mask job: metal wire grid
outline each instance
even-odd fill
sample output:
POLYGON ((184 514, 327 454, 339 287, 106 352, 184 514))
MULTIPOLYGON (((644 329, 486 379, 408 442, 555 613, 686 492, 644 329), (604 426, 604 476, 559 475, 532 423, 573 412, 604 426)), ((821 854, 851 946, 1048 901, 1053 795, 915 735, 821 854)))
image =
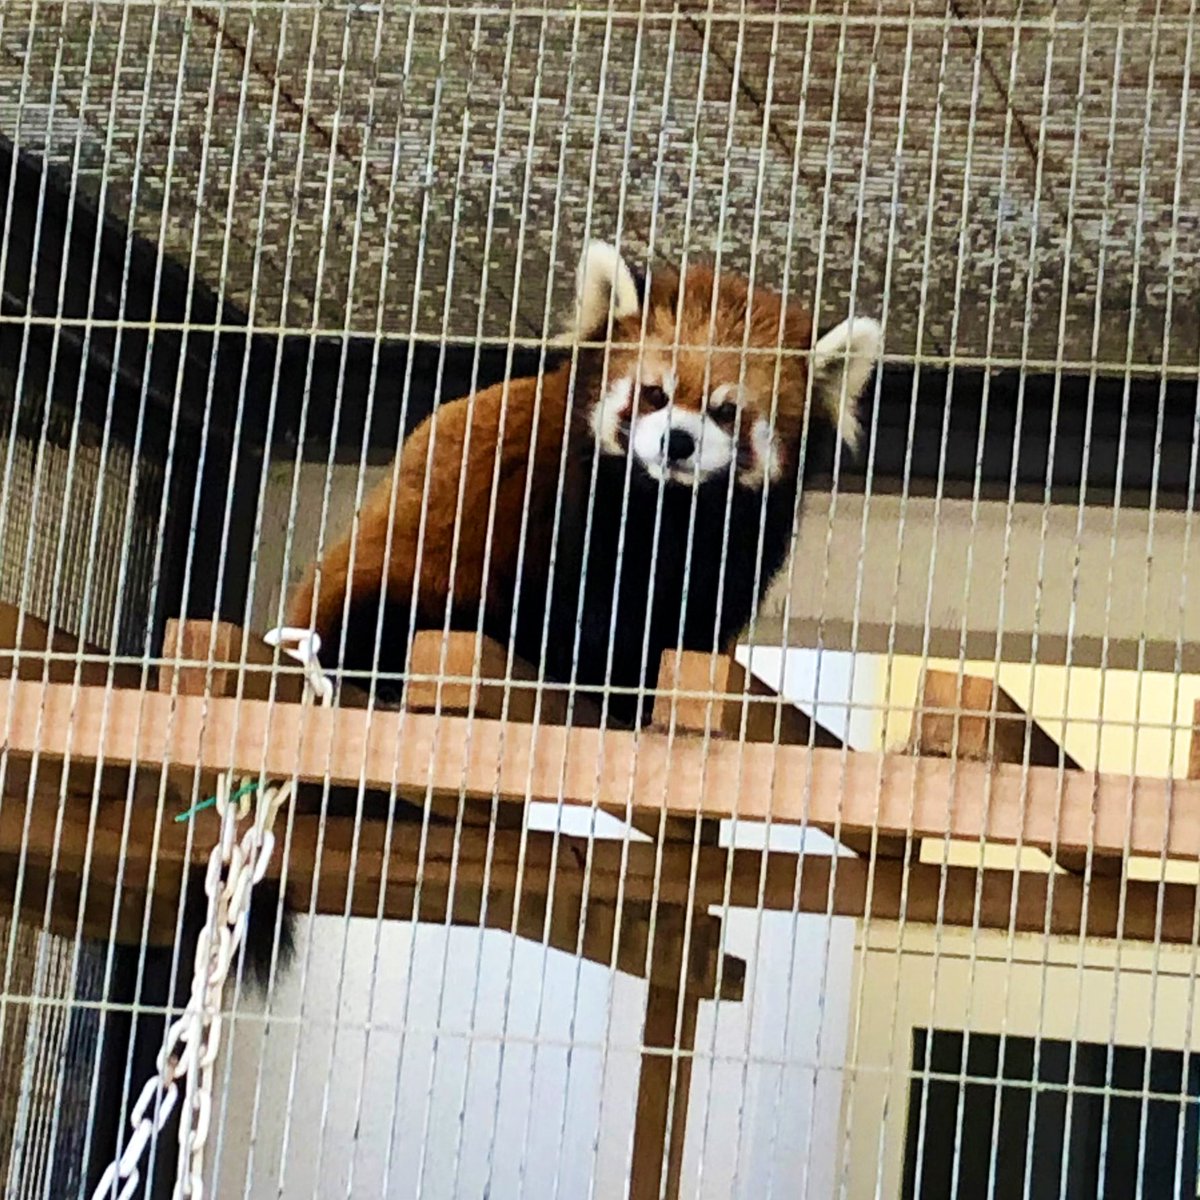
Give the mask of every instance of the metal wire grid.
MULTIPOLYGON (((900 14, 647 13, 595 8, 564 14, 487 7, 323 8, 189 5, 186 19, 163 6, 7 6, 2 21, 14 71, 2 123, 26 146, 37 145, 101 185, 109 204, 128 202, 131 219, 275 328, 323 331, 405 329, 424 337, 537 338, 584 230, 642 235, 665 255, 717 241, 725 261, 750 264, 840 316, 839 296, 881 295, 890 350, 987 363, 1073 362, 1128 371, 1145 364, 1195 372, 1195 322, 1172 318, 1194 310, 1196 229, 1184 202, 1194 159, 1193 10, 1111 16, 900 14), (954 287, 939 287, 938 263, 956 261, 954 287), (982 86, 999 68, 1001 103, 982 86), (668 54, 646 53, 666 27, 668 54)), ((883 1063, 860 1057, 874 930, 864 922, 846 1060, 753 1054, 747 1017, 740 1055, 716 1049, 727 1008, 720 1001, 696 1060, 741 1068, 735 1089, 744 1096, 751 1064, 779 1065, 768 1154, 784 1139, 786 1067, 812 1071, 811 1097, 823 1069, 844 1073, 847 1092, 837 1194, 857 1194, 849 1149, 871 1081, 905 1069, 906 1040, 897 1033, 883 1063)), ((423 1033, 432 1039, 426 1091, 459 1042, 475 1047, 486 950, 481 934, 468 957, 473 998, 468 1030, 443 1025, 453 938, 435 950, 438 1019, 425 1024, 412 1015, 417 955, 407 957, 399 1056, 423 1033)), ((621 1053, 634 1045, 613 1016, 590 1045, 570 1026, 561 1048, 599 1053, 600 1124, 609 1119, 621 1053)), ((537 1030, 550 1004, 542 966, 516 1187, 534 1188, 530 1155, 537 1059, 557 1043, 537 1030)), ((831 924, 815 938, 818 967, 792 953, 788 968, 818 981, 818 1048, 837 1003, 828 988, 837 945, 831 924)), ((316 1194, 330 1116, 346 1101, 333 1093, 335 1046, 355 1025, 337 1019, 321 1093, 317 1158, 295 1194, 316 1194)), ((429 1102, 418 1115, 416 1186, 431 1186, 437 1134, 429 1102)), ((311 993, 326 970, 309 953, 298 970, 299 1029, 317 1029, 311 993)), ((468 1057, 459 1086, 449 1194, 458 1194, 466 1133, 461 1119, 474 1065, 468 1057)), ((509 1053, 518 952, 514 942, 497 965, 508 1001, 497 1045, 509 1053)), ((712 1077, 690 1121, 703 1131, 698 1188, 714 1143, 712 1077)), ((373 1041, 388 1024, 369 1017, 351 1107, 360 1120, 373 1041)), ((933 929, 931 995, 955 953, 941 924, 933 929)), ((303 1107, 299 1044, 287 1064, 286 1113, 303 1107)), ((301 514, 298 460, 284 472, 289 532, 301 514)), ((319 525, 346 477, 329 462, 323 472, 319 525)), ((986 941, 978 929, 965 947, 969 999, 986 941)), ((387 1180, 402 1109, 397 1071, 383 1175, 387 1180)), ((1078 942, 1076 1041, 1083 1027, 1086 944, 1078 942)), ((835 500, 828 511, 824 566, 840 553, 835 500)), ((287 544, 279 576, 257 575, 267 593, 303 559, 287 544)), ((257 1074, 249 1139, 269 1115, 257 1074)), ((54 575, 67 579, 72 538, 59 534, 54 575)), ((303 1150, 285 1121, 278 1171, 303 1150)), ((886 1179, 884 1127, 872 1133, 877 1179, 886 1179)), ((1017 979, 1015 938, 1002 956, 1004 988, 1017 979)), ((586 970, 578 959, 569 1010, 579 1010, 586 970)), ((1150 1004, 1146 1041, 1191 1033, 1157 1028, 1150 1004)), ((342 994, 349 971, 344 947, 332 984, 342 994)), ((619 989, 613 975, 600 989, 612 1014, 619 989)), ((1148 966, 1152 996, 1162 968, 1156 946, 1148 966)), ((890 954, 908 963, 915 955, 899 935, 890 954)), ((560 1195, 568 1165, 560 1158, 550 1187, 560 1195)), ((742 1104, 733 1131, 738 1147, 748 1135, 742 1104)), ((503 1111, 499 1072, 491 1105, 493 1123, 503 1111)), ((896 528, 898 546, 906 538, 906 494, 896 528)), ((23 489, 11 473, 5 487, 15 505, 23 489)), ((1117 976, 1137 974, 1117 949, 1117 976)), ((804 1159, 820 1141, 808 1121, 804 1159)), ((893 1028, 901 1011, 899 985, 891 995, 893 1028)), ((369 1014, 382 984, 371 969, 369 1014)), ((557 1108, 564 1145, 570 1104, 557 1108)), ((1182 633, 1173 687, 1182 689, 1182 633)), ((501 1139, 488 1134, 489 1171, 501 1139)), ((1104 594, 1121 593, 1111 567, 1104 594)), ((1144 559, 1154 558, 1152 515, 1144 559)), ((1116 999, 1106 1041, 1117 1038, 1116 999)), ((767 918, 753 913, 756 942, 767 918)), ((1039 582, 1057 564, 1038 562, 1039 582)))

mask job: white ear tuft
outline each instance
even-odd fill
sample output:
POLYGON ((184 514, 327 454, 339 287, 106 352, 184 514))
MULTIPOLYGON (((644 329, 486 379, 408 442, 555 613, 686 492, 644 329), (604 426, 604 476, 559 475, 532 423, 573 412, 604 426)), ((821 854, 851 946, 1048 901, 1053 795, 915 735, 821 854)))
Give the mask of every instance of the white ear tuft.
POLYGON ((586 248, 577 270, 575 336, 582 340, 603 336, 606 330, 610 311, 614 321, 636 314, 640 308, 639 292, 633 273, 612 244, 594 239, 586 248))
POLYGON ((825 334, 817 341, 812 357, 813 395, 835 424, 842 439, 853 452, 857 453, 862 438, 862 427, 858 415, 858 404, 867 383, 880 358, 882 347, 882 331, 878 322, 872 318, 861 317, 844 321, 825 334))

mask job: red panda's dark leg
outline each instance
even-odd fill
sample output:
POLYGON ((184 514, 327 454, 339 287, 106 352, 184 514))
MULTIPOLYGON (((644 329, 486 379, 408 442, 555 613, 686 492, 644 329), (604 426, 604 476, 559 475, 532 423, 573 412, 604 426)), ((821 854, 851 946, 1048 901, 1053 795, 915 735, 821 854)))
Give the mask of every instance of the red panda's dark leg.
POLYGON ((405 667, 413 573, 404 529, 393 531, 391 553, 386 556, 386 588, 384 582, 390 503, 386 494, 373 496, 363 508, 355 540, 347 537, 335 544, 316 567, 311 568, 293 595, 288 608, 288 624, 313 628, 321 637, 321 662, 328 671, 339 666, 350 672, 368 672, 375 668, 389 673, 402 671, 405 667), (377 656, 375 648, 381 601, 385 606, 377 656))

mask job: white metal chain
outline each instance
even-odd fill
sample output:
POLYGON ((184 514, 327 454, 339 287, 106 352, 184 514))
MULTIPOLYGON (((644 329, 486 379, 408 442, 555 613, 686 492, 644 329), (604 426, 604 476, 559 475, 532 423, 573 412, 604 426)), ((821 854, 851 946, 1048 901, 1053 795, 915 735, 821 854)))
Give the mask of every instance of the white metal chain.
MULTIPOLYGON (((180 1156, 174 1194, 175 1200, 204 1200, 203 1159, 211 1121, 213 1080, 222 1031, 221 1001, 229 968, 244 939, 252 890, 265 876, 276 842, 272 828, 278 811, 291 798, 293 786, 231 789, 231 775, 223 774, 218 780, 216 805, 221 821, 221 836, 210 855, 204 882, 208 901, 206 922, 196 948, 191 995, 183 1014, 171 1025, 157 1059, 157 1074, 147 1081, 130 1113, 131 1136, 120 1156, 106 1169, 93 1193, 93 1200, 130 1200, 140 1183, 140 1162, 148 1146, 167 1123, 178 1102, 181 1079, 185 1090, 179 1126, 180 1156), (250 791, 255 790, 254 819, 238 840, 237 827, 250 811, 250 791)), ((304 666, 309 690, 326 706, 332 700, 332 686, 318 663, 319 638, 308 630, 273 629, 266 638, 304 666)))

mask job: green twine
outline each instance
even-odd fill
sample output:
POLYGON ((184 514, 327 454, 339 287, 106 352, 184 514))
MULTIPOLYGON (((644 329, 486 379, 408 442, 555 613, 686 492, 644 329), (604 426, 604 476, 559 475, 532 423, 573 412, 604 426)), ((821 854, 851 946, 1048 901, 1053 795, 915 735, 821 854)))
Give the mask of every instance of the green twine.
MULTIPOLYGON (((188 809, 176 815, 174 819, 177 823, 185 822, 197 813, 216 804, 217 796, 211 796, 188 809)), ((235 802, 244 796, 257 790, 258 782, 252 782, 243 785, 230 796, 230 803, 235 802)))

